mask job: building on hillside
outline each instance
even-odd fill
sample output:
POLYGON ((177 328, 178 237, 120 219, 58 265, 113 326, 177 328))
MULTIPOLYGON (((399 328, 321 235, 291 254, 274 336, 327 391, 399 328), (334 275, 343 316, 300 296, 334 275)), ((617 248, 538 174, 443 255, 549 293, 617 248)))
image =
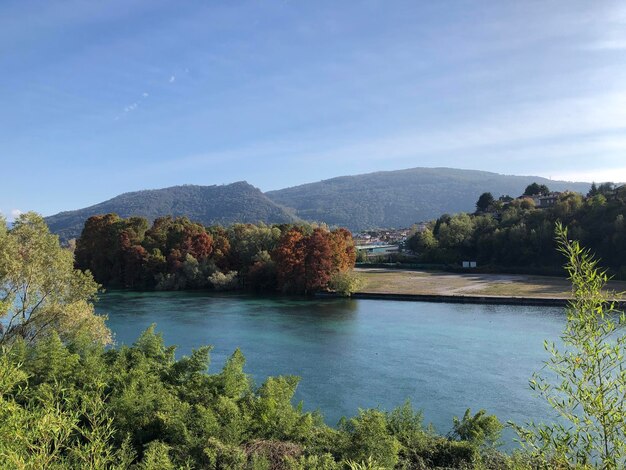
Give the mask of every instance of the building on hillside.
POLYGON ((500 196, 498 199, 499 202, 502 203, 502 207, 505 207, 509 205, 514 199, 514 198, 508 195, 502 195, 504 196, 500 196))
POLYGON ((534 196, 533 199, 535 203, 535 207, 542 209, 547 208, 553 207, 560 198, 562 194, 561 192, 550 192, 550 193, 543 195, 534 196))

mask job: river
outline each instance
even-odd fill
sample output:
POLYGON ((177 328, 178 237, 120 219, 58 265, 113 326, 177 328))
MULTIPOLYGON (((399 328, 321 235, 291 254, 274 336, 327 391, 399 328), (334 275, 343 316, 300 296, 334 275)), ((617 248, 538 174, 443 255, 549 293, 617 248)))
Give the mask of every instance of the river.
POLYGON ((482 407, 505 421, 547 420, 550 415, 548 407, 529 390, 528 380, 548 356, 543 349, 543 339, 557 339, 565 320, 563 309, 542 307, 479 305, 370 300, 328 299, 308 300, 279 297, 257 297, 239 294, 111 292, 103 295, 97 305, 97 312, 109 314, 108 326, 113 330, 118 344, 131 344, 144 329, 154 322, 168 345, 176 344, 178 357, 204 344, 213 344, 211 372, 217 372, 231 353, 239 346, 247 359, 247 370, 259 385, 268 375, 294 374, 302 377, 295 399, 303 401, 306 410, 320 409, 329 424, 335 425, 341 416, 357 414, 358 408, 378 407, 388 410, 410 399, 416 408, 423 409, 426 423, 432 423, 441 434, 450 431, 452 416, 461 416, 469 406, 476 411, 482 407))

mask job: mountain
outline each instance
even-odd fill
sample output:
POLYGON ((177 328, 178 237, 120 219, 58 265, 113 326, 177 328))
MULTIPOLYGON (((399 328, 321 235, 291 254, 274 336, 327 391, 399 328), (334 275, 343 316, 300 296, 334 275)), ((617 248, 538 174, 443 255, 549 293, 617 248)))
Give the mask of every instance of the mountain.
POLYGON ((264 195, 259 189, 245 182, 237 182, 232 184, 207 186, 187 185, 125 193, 106 201, 86 208, 64 212, 45 218, 51 231, 59 235, 62 240, 78 237, 82 230, 85 220, 93 215, 111 213, 115 213, 122 217, 143 216, 152 221, 158 217, 167 215, 178 216, 186 216, 192 220, 206 225, 217 224, 227 225, 237 222, 289 223, 298 219, 264 195))
POLYGON ((501 195, 517 196, 523 193, 526 186, 533 182, 547 185, 551 190, 560 191, 569 190, 586 193, 591 185, 587 183, 576 183, 550 180, 533 176, 513 176, 481 171, 444 168, 414 168, 405 170, 380 172, 351 176, 346 176, 269 192, 265 194, 278 204, 295 209, 297 217, 307 220, 325 222, 330 225, 344 226, 354 230, 377 228, 408 227, 417 222, 434 219, 445 213, 469 212, 475 210, 475 203, 482 192, 491 192, 496 198, 501 195))
POLYGON ((541 177, 504 175, 481 171, 444 168, 415 168, 411 169, 340 177, 265 193, 244 181, 226 185, 200 186, 188 185, 126 193, 104 202, 82 209, 64 212, 45 218, 50 228, 64 240, 79 236, 86 218, 96 214, 115 213, 123 217, 142 216, 152 220, 163 215, 184 216, 207 225, 246 222, 286 223, 302 219, 347 227, 354 231, 375 228, 407 227, 417 222, 433 219, 443 214, 474 210, 477 199, 484 192, 489 191, 496 197, 507 194, 514 196, 520 195, 528 184, 536 182, 557 191, 571 190, 586 193, 591 185, 587 183, 577 183, 549 180, 541 177))

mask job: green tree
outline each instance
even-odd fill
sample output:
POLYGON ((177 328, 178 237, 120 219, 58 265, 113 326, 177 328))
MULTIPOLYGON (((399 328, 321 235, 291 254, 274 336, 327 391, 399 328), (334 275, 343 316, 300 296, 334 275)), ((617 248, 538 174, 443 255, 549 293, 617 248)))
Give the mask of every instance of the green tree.
POLYGON ((495 415, 488 415, 485 410, 481 410, 475 414, 471 414, 471 409, 468 408, 465 413, 462 419, 455 417, 453 419, 453 435, 460 440, 469 442, 479 447, 486 446, 498 446, 503 426, 495 415))
POLYGON ((92 302, 97 292, 98 286, 90 274, 74 269, 73 254, 60 246, 57 236, 50 234, 42 217, 31 212, 20 215, 11 229, 7 231, 4 221, 0 221, 0 317, 2 321, 0 328, 0 345, 9 345, 19 337, 31 343, 46 337, 56 331, 63 341, 75 340, 79 335, 85 335, 99 343, 111 343, 110 332, 104 323, 104 317, 95 314, 92 302))
POLYGON ((607 470, 622 468, 626 465, 626 365, 625 361, 626 345, 626 336, 619 332, 626 323, 625 314, 616 310, 616 304, 608 300, 604 289, 608 279, 606 272, 599 269, 597 260, 577 242, 569 239, 567 229, 558 223, 556 232, 559 250, 567 259, 566 269, 573 286, 573 298, 567 310, 567 323, 561 338, 563 345, 560 349, 554 342, 546 342, 546 349, 551 355, 545 366, 557 377, 555 382, 548 376, 536 373, 531 381, 531 388, 539 393, 559 415, 561 420, 553 424, 530 424, 528 428, 516 427, 526 448, 550 462, 571 465, 587 465, 607 470))
POLYGON ((548 187, 546 185, 542 184, 541 185, 535 182, 533 182, 533 183, 527 186, 523 194, 525 196, 535 196, 548 194, 550 191, 548 187))
POLYGON ((476 208, 477 212, 485 212, 494 204, 495 200, 493 196, 490 192, 484 192, 479 198, 476 204, 476 208))
MULTIPOLYGON (((84 390, 80 392, 51 384, 40 387, 30 387, 28 374, 21 365, 15 363, 5 350, 0 355, 0 469, 38 469, 69 470, 90 469, 127 470, 136 456, 125 440, 117 447, 112 437, 114 432, 113 421, 106 411, 102 386, 90 391, 84 390)), ((58 348, 62 350, 66 347, 59 343, 58 348)))
POLYGON ((354 272, 350 271, 348 272, 337 272, 332 275, 329 281, 329 288, 342 296, 349 296, 363 287, 364 283, 363 278, 354 272))
POLYGON ((372 464, 377 464, 386 468, 394 468, 398 460, 398 454, 401 446, 398 440, 393 436, 389 434, 386 414, 379 410, 373 409, 367 410, 359 410, 358 416, 347 420, 343 420, 340 424, 340 428, 348 434, 349 440, 347 448, 347 454, 350 459, 357 462, 367 461, 373 459, 372 464))
POLYGON ((600 184, 597 189, 598 193, 603 194, 607 194, 612 192, 616 189, 616 185, 614 183, 610 182, 606 182, 600 184))

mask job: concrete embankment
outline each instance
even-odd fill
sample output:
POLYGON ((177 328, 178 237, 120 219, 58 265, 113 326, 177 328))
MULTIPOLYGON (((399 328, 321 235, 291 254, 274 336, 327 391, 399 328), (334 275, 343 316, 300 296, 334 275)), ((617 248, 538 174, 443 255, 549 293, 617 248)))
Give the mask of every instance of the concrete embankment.
MULTIPOLYGON (((403 301, 435 302, 440 303, 490 304, 495 305, 514 305, 541 306, 566 307, 570 299, 564 298, 514 297, 502 296, 483 296, 461 295, 440 295, 418 294, 375 293, 367 292, 359 292, 352 294, 351 298, 356 299, 388 300, 403 301)), ((318 293, 317 296, 324 297, 338 297, 335 293, 318 293)), ((626 308, 626 301, 622 301, 617 303, 620 309, 626 308)))
POLYGON ((402 300, 403 301, 414 301, 448 303, 492 304, 503 305, 518 305, 541 306, 566 306, 569 300, 565 298, 540 298, 518 297, 490 296, 448 295, 407 294, 378 293, 359 292, 351 296, 356 299, 402 300))

